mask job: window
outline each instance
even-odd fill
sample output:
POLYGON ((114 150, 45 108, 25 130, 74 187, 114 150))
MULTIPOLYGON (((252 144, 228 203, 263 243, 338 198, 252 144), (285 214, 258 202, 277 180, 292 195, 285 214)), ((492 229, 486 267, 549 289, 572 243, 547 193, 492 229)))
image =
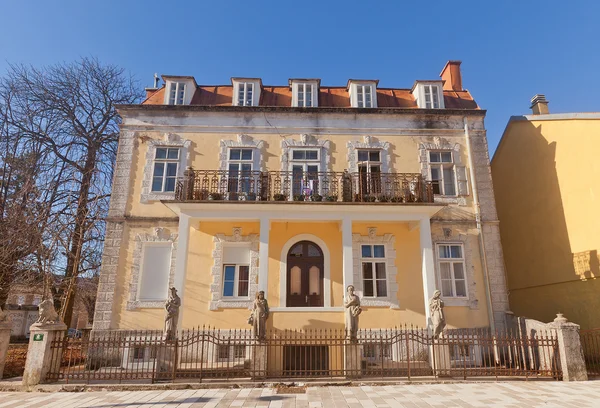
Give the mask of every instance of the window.
POLYGON ((138 300, 143 301, 159 301, 166 300, 168 290, 171 261, 172 247, 172 243, 161 244, 145 243, 142 250, 141 273, 139 288, 138 300))
POLYGON ((234 359, 245 359, 246 355, 246 346, 244 345, 235 345, 233 346, 234 350, 234 359))
POLYGON ((230 355, 230 346, 228 345, 219 345, 218 348, 218 358, 224 360, 228 360, 230 355))
POLYGON ((425 100, 425 109, 436 109, 440 108, 440 104, 439 87, 436 85, 423 85, 424 96, 425 100))
POLYGON ((175 148, 160 147, 156 148, 153 171, 152 184, 152 192, 174 192, 175 188, 179 162, 179 156, 180 148, 175 148))
POLYGON ((319 149, 292 149, 292 162, 291 166, 292 174, 292 194, 295 196, 301 195, 308 196, 319 194, 319 171, 320 167, 319 158, 319 149))
POLYGON ((372 89, 371 85, 356 85, 357 95, 357 108, 369 108, 373 107, 372 100, 372 89))
POLYGON ((22 305, 25 303, 25 296, 21 295, 20 294, 17 298, 17 304, 21 306, 22 305))
POLYGON ((185 100, 185 87, 186 89, 185 83, 175 82, 171 82, 170 87, 168 103, 170 105, 183 105, 185 100))
POLYGON ((360 188, 361 195, 365 195, 381 193, 381 154, 380 150, 357 150, 360 188))
POLYGON ((463 248, 462 244, 440 244, 438 247, 438 266, 440 273, 441 288, 442 296, 447 297, 467 297, 465 271, 465 265, 463 253, 463 248))
POLYGON ((363 350, 363 357, 368 360, 379 360, 383 359, 387 360, 391 360, 392 356, 392 345, 384 343, 364 343, 363 350))
POLYGON ((41 303, 42 297, 41 295, 35 295, 33 301, 33 305, 37 306, 41 303))
POLYGON ((297 107, 313 107, 313 84, 309 83, 297 83, 297 107))
POLYGON ((429 158, 431 178, 434 194, 452 196, 456 195, 455 176, 455 169, 452 152, 450 151, 429 151, 429 158))
POLYGON ((361 245, 361 258, 363 281, 363 296, 368 297, 387 297, 387 281, 385 255, 385 245, 361 245))
POLYGON ((249 271, 250 251, 248 246, 229 246, 224 248, 224 254, 223 258, 224 262, 223 271, 223 297, 230 298, 248 297, 249 291, 249 271))
POLYGON ((237 106, 253 106, 254 83, 248 82, 240 82, 238 85, 237 106))
POLYGON ((247 193, 251 191, 252 181, 252 177, 253 149, 243 149, 238 148, 229 150, 229 163, 228 192, 241 193, 247 193))

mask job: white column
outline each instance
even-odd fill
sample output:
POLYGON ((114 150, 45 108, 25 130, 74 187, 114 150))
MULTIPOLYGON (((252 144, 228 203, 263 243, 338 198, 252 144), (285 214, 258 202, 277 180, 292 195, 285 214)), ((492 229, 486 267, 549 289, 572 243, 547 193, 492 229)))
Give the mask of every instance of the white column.
POLYGON ((354 283, 353 266, 352 241, 352 221, 348 218, 343 218, 342 221, 342 235, 343 257, 343 289, 345 294, 347 286, 354 283))
POLYGON ((258 291, 265 291, 265 298, 267 298, 268 278, 269 250, 270 221, 269 218, 260 218, 260 234, 259 241, 260 239, 259 250, 259 264, 258 287, 258 291))
POLYGON ((435 290, 435 276, 433 250, 433 246, 431 236, 431 227, 429 218, 420 219, 420 243, 422 255, 422 275, 424 295, 426 322, 427 326, 431 325, 429 306, 429 299, 432 297, 435 290))
POLYGON ((183 213, 179 215, 179 222, 177 244, 177 249, 175 269, 174 280, 173 286, 177 289, 178 294, 181 300, 181 304, 179 316, 179 322, 178 327, 181 328, 182 317, 184 308, 184 287, 189 249, 189 233, 191 221, 191 217, 188 215, 183 213))

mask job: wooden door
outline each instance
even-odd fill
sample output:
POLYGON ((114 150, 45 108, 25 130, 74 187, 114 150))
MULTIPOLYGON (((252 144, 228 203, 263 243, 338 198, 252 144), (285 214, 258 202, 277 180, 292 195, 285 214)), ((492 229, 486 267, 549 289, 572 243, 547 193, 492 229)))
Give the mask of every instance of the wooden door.
POLYGON ((322 250, 315 243, 308 241, 302 241, 295 244, 288 253, 287 258, 287 292, 286 307, 322 307, 324 304, 323 287, 324 271, 324 260, 322 250))

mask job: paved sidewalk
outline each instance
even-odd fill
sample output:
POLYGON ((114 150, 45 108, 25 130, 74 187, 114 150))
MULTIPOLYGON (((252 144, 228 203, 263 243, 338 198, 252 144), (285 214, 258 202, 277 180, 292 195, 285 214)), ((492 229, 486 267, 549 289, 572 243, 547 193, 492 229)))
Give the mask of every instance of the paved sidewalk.
POLYGON ((304 407, 308 408, 369 407, 501 407, 505 408, 520 407, 600 407, 600 381, 571 383, 557 382, 533 382, 526 382, 427 384, 347 387, 309 387, 305 394, 278 394, 270 388, 221 389, 147 391, 93 392, 29 393, 15 392, 0 393, 0 408, 51 407, 65 408, 84 407, 102 408, 107 407, 170 407, 213 407, 304 407))

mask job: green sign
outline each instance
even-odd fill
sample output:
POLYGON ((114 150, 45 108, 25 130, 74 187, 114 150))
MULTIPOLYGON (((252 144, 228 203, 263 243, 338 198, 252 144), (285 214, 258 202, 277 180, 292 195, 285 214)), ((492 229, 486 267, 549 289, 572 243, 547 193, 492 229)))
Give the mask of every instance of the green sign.
POLYGON ((42 341, 44 337, 44 334, 34 334, 33 340, 36 341, 42 341))

